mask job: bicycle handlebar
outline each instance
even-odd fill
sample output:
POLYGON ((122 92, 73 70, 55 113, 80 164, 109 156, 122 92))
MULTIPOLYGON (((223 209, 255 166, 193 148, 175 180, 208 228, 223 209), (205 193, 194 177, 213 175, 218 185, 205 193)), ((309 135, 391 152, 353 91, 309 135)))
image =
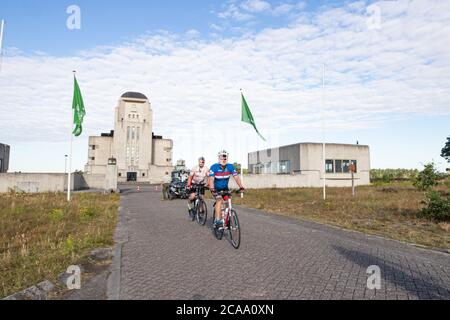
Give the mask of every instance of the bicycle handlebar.
POLYGON ((240 189, 233 189, 229 190, 225 190, 217 191, 216 189, 216 193, 220 194, 221 195, 230 195, 234 193, 239 194, 239 193, 243 193, 244 192, 240 189))

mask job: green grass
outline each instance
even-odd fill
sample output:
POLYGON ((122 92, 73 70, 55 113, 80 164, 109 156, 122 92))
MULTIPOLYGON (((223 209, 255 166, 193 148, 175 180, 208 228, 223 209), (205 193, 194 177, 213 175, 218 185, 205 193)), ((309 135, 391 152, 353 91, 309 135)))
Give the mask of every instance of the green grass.
POLYGON ((45 279, 55 280, 57 276, 78 261, 92 249, 113 245, 113 236, 116 223, 119 200, 119 196, 114 194, 105 195, 99 194, 75 194, 70 205, 66 200, 66 194, 28 194, 10 193, 0 195, 0 298, 4 297, 38 283, 45 279))
MULTIPOLYGON (((450 222, 437 222, 419 217, 418 213, 423 204, 424 194, 412 187, 411 183, 402 182, 372 186, 357 187, 356 196, 352 197, 351 188, 327 188, 327 201, 323 200, 322 189, 309 188, 248 190, 243 200, 238 197, 233 198, 234 203, 246 207, 259 209, 274 213, 336 226, 347 229, 359 231, 369 234, 378 235, 389 238, 436 248, 450 249, 450 222)), ((437 188, 445 189, 445 186, 441 185, 437 188)))

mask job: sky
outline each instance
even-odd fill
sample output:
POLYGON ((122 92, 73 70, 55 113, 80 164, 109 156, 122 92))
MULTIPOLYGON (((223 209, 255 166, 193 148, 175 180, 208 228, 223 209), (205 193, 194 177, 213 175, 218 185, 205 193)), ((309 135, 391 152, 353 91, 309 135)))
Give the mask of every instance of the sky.
POLYGON ((154 114, 154 133, 174 140, 174 161, 184 158, 191 167, 202 154, 212 163, 220 149, 228 149, 232 161, 246 163, 246 152, 302 142, 357 143, 370 146, 372 168, 422 168, 424 163, 435 161, 441 171, 449 165, 439 156, 450 130, 450 2, 437 0, 359 1, 232 0, 226 1, 105 1, 3 0, 0 5, 0 18, 6 21, 3 54, 0 72, 0 142, 11 145, 10 172, 65 172, 65 155, 69 153, 69 144, 73 87, 72 70, 76 70, 87 111, 83 135, 74 140, 72 169, 82 170, 87 161, 88 137, 113 130, 114 109, 120 96, 126 91, 139 91, 149 97, 154 114), (261 141, 251 127, 240 122, 240 88, 244 92, 259 129, 268 142, 261 141), (74 16, 73 6, 80 12, 74 16))

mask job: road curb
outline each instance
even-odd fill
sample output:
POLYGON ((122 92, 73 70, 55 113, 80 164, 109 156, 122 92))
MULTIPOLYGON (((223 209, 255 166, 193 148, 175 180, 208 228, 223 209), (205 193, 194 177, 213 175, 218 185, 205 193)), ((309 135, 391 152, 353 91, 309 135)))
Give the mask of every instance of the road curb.
POLYGON ((114 255, 113 260, 111 266, 111 271, 107 281, 107 300, 120 300, 121 282, 122 251, 124 244, 128 241, 128 237, 126 232, 125 219, 125 211, 121 205, 118 210, 118 221, 115 233, 115 240, 114 255))

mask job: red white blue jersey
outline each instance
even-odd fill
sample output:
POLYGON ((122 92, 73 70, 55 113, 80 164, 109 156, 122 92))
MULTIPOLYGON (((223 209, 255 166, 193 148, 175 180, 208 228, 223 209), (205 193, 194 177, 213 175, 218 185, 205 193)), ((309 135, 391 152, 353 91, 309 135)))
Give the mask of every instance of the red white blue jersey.
POLYGON ((214 177, 214 188, 217 190, 223 190, 228 189, 228 183, 231 176, 237 176, 238 174, 235 168, 232 164, 227 164, 223 169, 221 165, 217 163, 212 166, 210 170, 209 177, 214 177))

